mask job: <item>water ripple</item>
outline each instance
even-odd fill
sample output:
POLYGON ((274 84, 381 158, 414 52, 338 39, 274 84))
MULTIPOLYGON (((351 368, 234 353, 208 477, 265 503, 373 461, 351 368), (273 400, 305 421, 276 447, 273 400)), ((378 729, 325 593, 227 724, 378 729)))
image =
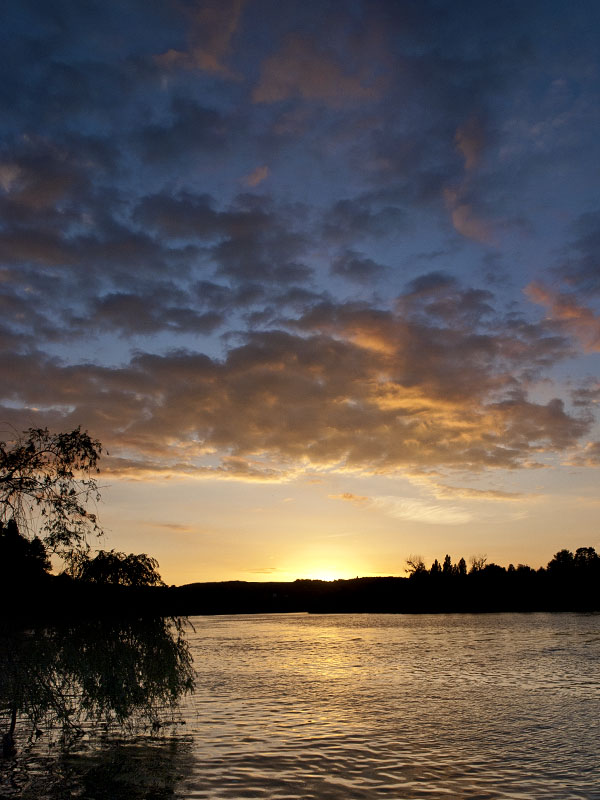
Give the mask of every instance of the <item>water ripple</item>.
POLYGON ((193 737, 195 761, 191 774, 177 787, 181 798, 236 798, 255 797, 332 800, 355 798, 442 798, 492 800, 600 800, 600 772, 598 764, 600 694, 598 617, 593 615, 463 615, 302 615, 196 618, 193 644, 199 688, 184 710, 193 737))

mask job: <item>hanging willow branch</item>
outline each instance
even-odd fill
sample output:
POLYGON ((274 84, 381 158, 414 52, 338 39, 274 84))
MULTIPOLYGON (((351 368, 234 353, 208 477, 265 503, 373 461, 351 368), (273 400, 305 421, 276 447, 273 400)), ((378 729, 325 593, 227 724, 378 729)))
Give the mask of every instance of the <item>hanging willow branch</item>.
POLYGON ((102 533, 95 514, 89 511, 86 506, 101 499, 95 475, 99 472, 97 465, 102 452, 101 443, 78 427, 69 433, 52 433, 46 428, 30 428, 10 443, 0 442, 0 520, 6 522, 13 517, 22 532, 40 533, 48 549, 64 556, 84 547, 88 533, 102 533))

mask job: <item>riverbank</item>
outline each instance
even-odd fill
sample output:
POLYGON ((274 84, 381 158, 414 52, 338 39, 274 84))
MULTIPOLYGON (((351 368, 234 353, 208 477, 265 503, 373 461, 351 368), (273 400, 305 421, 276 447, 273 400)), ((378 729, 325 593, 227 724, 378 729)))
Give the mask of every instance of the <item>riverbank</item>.
POLYGON ((0 592, 4 617, 36 618, 79 617, 114 615, 163 616, 306 612, 313 613, 462 613, 557 611, 600 611, 600 595, 597 582, 562 578, 544 572, 525 575, 505 573, 494 575, 474 575, 431 578, 370 577, 331 581, 299 580, 292 582, 245 582, 241 581, 209 582, 167 587, 130 587, 92 584, 62 576, 48 575, 29 585, 4 584, 0 592))

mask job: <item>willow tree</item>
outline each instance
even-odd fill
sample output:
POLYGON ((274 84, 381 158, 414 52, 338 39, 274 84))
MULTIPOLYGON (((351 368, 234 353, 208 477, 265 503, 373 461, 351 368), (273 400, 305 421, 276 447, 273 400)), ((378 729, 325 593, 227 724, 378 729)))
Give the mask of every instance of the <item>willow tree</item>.
POLYGON ((165 712, 174 712, 180 699, 193 690, 195 673, 190 649, 185 634, 185 621, 180 618, 125 614, 55 623, 38 628, 25 628, 0 621, 0 730, 3 754, 10 757, 15 755, 17 722, 26 723, 32 741, 45 729, 60 734, 66 744, 84 734, 105 733, 110 727, 135 729, 148 725, 157 732, 167 719, 165 712))
POLYGON ((47 549, 68 560, 76 553, 86 549, 88 534, 101 534, 96 515, 89 507, 101 500, 97 482, 98 464, 102 451, 101 443, 77 426, 72 432, 52 433, 46 428, 30 428, 8 442, 0 441, 0 521, 6 523, 13 518, 20 531, 30 536, 39 535, 47 549))

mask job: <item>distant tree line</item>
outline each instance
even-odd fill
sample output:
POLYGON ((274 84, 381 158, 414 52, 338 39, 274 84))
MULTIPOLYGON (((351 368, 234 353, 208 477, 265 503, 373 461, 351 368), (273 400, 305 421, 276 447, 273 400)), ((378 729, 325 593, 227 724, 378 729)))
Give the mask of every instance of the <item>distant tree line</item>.
POLYGON ((410 557, 407 561, 409 573, 410 596, 423 608, 471 610, 539 610, 600 609, 600 557, 593 547, 580 547, 573 552, 567 549, 558 551, 545 567, 536 569, 524 564, 504 566, 487 562, 485 557, 473 557, 468 568, 464 557, 454 564, 448 554, 441 563, 436 558, 428 569, 420 557, 410 557))
POLYGON ((520 564, 516 567, 511 563, 507 568, 493 563, 488 563, 485 556, 471 557, 469 570, 463 556, 455 565, 450 557, 447 553, 441 565, 436 557, 428 570, 420 556, 411 556, 406 560, 410 579, 422 581, 426 580, 475 578, 497 578, 501 576, 527 576, 548 574, 554 577, 568 578, 573 577, 584 580, 600 577, 600 557, 593 547, 579 547, 574 553, 566 549, 558 551, 545 568, 541 567, 536 570, 527 565, 520 564))
POLYGON ((46 547, 39 538, 29 539, 21 534, 14 520, 0 524, 0 591, 20 598, 16 606, 28 613, 42 611, 51 615, 53 607, 59 614, 84 613, 95 614, 137 612, 187 615, 192 614, 311 611, 316 612, 380 612, 384 613, 600 610, 600 557, 593 547, 580 547, 573 552, 567 549, 558 551, 547 565, 538 569, 523 564, 504 566, 487 562, 484 557, 471 558, 468 565, 463 557, 454 563, 449 555, 427 567, 420 557, 408 559, 409 577, 367 578, 334 581, 300 580, 290 583, 281 582, 249 583, 237 581, 167 588, 161 579, 156 560, 145 554, 126 554, 114 550, 82 551, 56 577, 50 573, 51 566, 46 547), (34 599, 42 593, 44 598, 43 605, 34 599))
POLYGON ((592 547, 583 547, 573 551, 560 550, 545 568, 535 569, 523 564, 506 568, 486 561, 485 557, 473 557, 468 564, 463 557, 454 563, 448 554, 441 562, 436 559, 428 569, 420 557, 410 558, 410 577, 369 577, 329 581, 302 579, 291 582, 252 582, 234 581, 214 583, 199 583, 167 589, 164 599, 173 613, 196 614, 292 612, 335 613, 408 613, 600 611, 600 558, 592 547))

